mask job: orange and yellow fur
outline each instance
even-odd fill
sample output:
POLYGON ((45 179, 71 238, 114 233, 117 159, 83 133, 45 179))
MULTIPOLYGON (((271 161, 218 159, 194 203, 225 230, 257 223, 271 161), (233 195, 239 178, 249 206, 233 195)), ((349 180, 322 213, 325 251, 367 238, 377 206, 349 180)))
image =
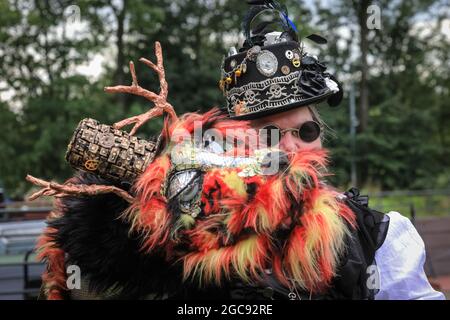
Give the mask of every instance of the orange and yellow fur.
MULTIPOLYGON (((149 253, 156 247, 165 247, 169 258, 183 263, 184 278, 198 279, 199 284, 221 284, 224 280, 237 277, 247 282, 257 282, 263 278, 264 270, 272 268, 277 278, 286 285, 295 283, 297 287, 314 293, 326 289, 335 275, 340 258, 344 254, 346 237, 350 235, 350 230, 355 227, 355 218, 351 210, 337 199, 337 192, 323 183, 327 160, 325 150, 299 151, 290 156, 290 165, 284 172, 271 176, 258 175, 250 177, 240 177, 240 168, 210 169, 204 173, 201 200, 202 215, 181 230, 182 236, 174 238, 169 235, 174 224, 167 206, 167 199, 159 192, 170 167, 170 157, 165 153, 151 164, 135 185, 138 199, 125 216, 133 222, 133 227, 144 235, 145 241, 142 247, 149 253), (181 253, 175 250, 182 240, 190 249, 181 253), (288 233, 284 239, 276 238, 279 231, 288 233)), ((205 121, 205 117, 196 115, 185 118, 183 122, 176 124, 191 130, 193 118, 205 121)), ((221 131, 228 125, 218 121, 221 131)), ((236 128, 239 122, 227 121, 236 128)), ((247 122, 240 125, 246 128, 247 122)), ((191 218, 179 217, 187 220, 191 218)))

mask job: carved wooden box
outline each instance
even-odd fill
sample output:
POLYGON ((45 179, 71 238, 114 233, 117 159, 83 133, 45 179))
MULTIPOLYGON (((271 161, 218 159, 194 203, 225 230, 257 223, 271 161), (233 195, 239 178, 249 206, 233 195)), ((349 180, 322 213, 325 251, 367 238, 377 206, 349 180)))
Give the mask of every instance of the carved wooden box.
POLYGON ((131 184, 145 169, 153 160, 157 151, 160 139, 146 140, 135 137, 124 131, 115 129, 112 126, 101 124, 96 120, 87 118, 80 121, 69 144, 66 155, 66 159, 70 165, 76 169, 93 173, 112 182, 120 184, 131 184))

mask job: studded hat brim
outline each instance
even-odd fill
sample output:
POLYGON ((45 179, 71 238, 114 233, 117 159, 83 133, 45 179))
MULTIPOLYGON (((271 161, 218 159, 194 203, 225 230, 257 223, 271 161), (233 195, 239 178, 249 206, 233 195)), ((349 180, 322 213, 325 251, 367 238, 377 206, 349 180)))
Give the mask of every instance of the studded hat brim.
POLYGON ((253 120, 270 115, 285 112, 293 109, 310 105, 314 103, 319 103, 324 101, 334 93, 329 89, 327 92, 321 95, 309 98, 279 107, 257 111, 259 112, 248 113, 236 116, 230 116, 231 119, 236 120, 253 120))

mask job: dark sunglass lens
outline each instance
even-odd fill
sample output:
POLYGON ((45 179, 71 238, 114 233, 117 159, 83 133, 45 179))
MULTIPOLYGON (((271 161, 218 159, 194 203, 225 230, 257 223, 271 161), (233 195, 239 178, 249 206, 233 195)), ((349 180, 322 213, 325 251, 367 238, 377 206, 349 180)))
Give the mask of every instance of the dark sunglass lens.
POLYGON ((320 127, 316 122, 312 121, 308 121, 301 125, 299 132, 300 138, 301 139, 305 142, 312 142, 316 140, 320 135, 320 127))
POLYGON ((260 130, 261 143, 265 145, 267 147, 272 147, 278 144, 281 138, 281 134, 279 128, 273 125, 269 125, 264 127, 260 130))

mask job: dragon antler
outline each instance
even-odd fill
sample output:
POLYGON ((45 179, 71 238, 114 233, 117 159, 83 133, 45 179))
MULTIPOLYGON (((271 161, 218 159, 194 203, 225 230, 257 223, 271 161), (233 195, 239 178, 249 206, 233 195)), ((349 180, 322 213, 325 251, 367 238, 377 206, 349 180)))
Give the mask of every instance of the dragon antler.
POLYGON ((120 129, 128 125, 133 123, 135 124, 130 133, 132 135, 134 135, 138 128, 152 118, 160 116, 165 112, 170 116, 172 121, 176 121, 178 118, 172 105, 167 101, 168 91, 168 84, 165 78, 165 72, 163 64, 163 60, 161 44, 159 42, 155 42, 155 53, 157 60, 157 64, 154 63, 144 58, 140 58, 139 60, 154 70, 158 74, 160 85, 160 93, 158 94, 145 89, 139 86, 135 71, 134 63, 130 60, 130 70, 132 77, 132 86, 126 86, 120 85, 112 87, 105 87, 105 92, 112 93, 128 93, 144 97, 154 103, 154 107, 148 111, 140 115, 128 118, 118 122, 113 125, 116 129, 120 129))
MULTIPOLYGON (((114 124, 113 128, 120 129, 130 124, 135 124, 129 135, 134 135, 139 128, 150 119, 167 113, 171 121, 177 121, 178 118, 172 105, 167 101, 168 91, 168 84, 165 78, 165 73, 161 46, 159 42, 155 42, 155 53, 157 60, 156 64, 142 57, 140 61, 150 67, 158 74, 160 85, 160 93, 157 94, 141 87, 138 83, 135 70, 134 63, 130 61, 130 70, 132 78, 132 85, 128 86, 120 85, 112 87, 105 87, 105 92, 120 93, 128 93, 144 97, 154 103, 154 107, 143 114, 125 119, 114 124)), ((43 195, 48 196, 63 197, 71 195, 77 196, 84 195, 94 196, 100 194, 113 193, 131 203, 135 200, 132 195, 120 188, 108 185, 95 185, 77 184, 69 183, 61 184, 54 182, 49 182, 29 175, 25 178, 30 182, 42 188, 29 197, 30 202, 31 201, 43 195)))
POLYGON ((132 203, 134 199, 128 192, 119 188, 113 186, 101 185, 96 185, 74 184, 69 183, 67 184, 61 184, 54 182, 48 182, 41 179, 36 178, 30 175, 27 175, 26 180, 42 188, 42 189, 29 196, 27 200, 32 201, 42 196, 50 196, 61 197, 73 195, 78 195, 80 196, 85 195, 92 196, 109 193, 113 193, 127 201, 127 202, 132 203))

